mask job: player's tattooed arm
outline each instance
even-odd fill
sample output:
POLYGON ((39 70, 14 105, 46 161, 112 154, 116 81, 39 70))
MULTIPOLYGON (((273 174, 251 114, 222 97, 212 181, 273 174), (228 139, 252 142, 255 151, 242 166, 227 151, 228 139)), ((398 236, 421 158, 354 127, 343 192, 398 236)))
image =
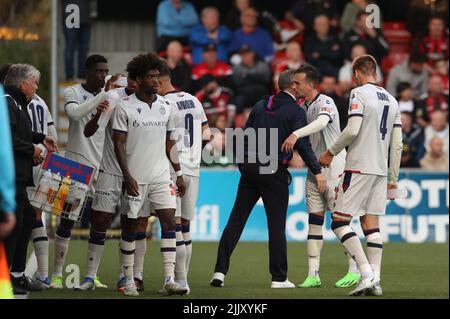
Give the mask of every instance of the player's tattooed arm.
MULTIPOLYGON (((166 155, 170 162, 175 172, 177 172, 181 171, 181 167, 179 158, 178 151, 176 144, 176 140, 172 139, 171 132, 167 132, 166 135, 166 155)), ((177 195, 181 197, 184 196, 185 191, 185 187, 184 180, 182 175, 178 176, 177 177, 176 183, 177 189, 177 195)))
POLYGON ((114 149, 117 159, 123 175, 124 183, 124 187, 127 192, 130 196, 139 196, 139 188, 137 183, 135 179, 131 175, 129 171, 127 162, 125 149, 124 146, 127 139, 127 132, 120 132, 114 131, 113 135, 114 149))

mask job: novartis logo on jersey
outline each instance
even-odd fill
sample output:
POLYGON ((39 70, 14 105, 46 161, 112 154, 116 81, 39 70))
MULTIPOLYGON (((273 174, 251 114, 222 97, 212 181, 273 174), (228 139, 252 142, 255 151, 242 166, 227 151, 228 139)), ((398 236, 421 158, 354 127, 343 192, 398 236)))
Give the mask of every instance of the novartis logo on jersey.
POLYGON ((144 121, 140 122, 136 120, 134 120, 132 124, 132 125, 134 128, 145 127, 143 128, 152 127, 165 127, 167 123, 163 121, 144 121))

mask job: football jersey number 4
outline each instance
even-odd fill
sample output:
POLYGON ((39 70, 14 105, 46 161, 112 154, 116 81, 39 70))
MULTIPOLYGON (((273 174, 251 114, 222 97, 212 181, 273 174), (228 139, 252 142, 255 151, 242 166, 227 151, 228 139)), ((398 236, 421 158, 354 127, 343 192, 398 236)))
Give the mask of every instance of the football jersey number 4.
POLYGON ((387 126, 387 119, 389 112, 389 105, 385 105, 384 107, 380 125, 381 140, 385 140, 385 137, 388 131, 387 126))

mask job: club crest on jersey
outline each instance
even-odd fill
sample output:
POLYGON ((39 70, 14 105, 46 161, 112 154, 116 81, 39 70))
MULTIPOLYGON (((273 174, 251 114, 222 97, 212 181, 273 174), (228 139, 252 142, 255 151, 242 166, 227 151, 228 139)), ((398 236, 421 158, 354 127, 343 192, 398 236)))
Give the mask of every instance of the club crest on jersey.
POLYGON ((165 110, 164 106, 161 106, 159 110, 159 113, 160 111, 161 115, 165 115, 166 113, 166 108, 165 110))

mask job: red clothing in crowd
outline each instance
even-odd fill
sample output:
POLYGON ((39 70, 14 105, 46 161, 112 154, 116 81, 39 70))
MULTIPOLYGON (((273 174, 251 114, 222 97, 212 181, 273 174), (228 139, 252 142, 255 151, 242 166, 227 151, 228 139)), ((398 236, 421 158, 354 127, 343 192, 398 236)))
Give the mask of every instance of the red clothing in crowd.
POLYGON ((429 122, 431 118, 431 114, 436 111, 441 111, 446 115, 448 120, 449 100, 449 96, 445 94, 441 94, 436 96, 429 95, 419 101, 418 105, 415 112, 415 115, 417 118, 421 118, 428 122, 429 122))
POLYGON ((419 52, 422 54, 427 56, 428 62, 432 67, 436 61, 442 59, 449 59, 449 39, 447 34, 444 34, 442 38, 438 40, 433 40, 430 35, 427 36, 420 41, 419 46, 419 52))
POLYGON ((209 121, 211 120, 211 116, 220 115, 224 115, 227 121, 228 119, 228 111, 230 107, 233 107, 231 103, 232 95, 231 91, 228 89, 223 87, 219 87, 216 92, 211 95, 206 95, 204 91, 200 91, 195 95, 202 104, 206 115, 209 121))
POLYGON ((232 74, 232 70, 230 66, 227 64, 223 62, 219 61, 218 60, 213 68, 209 68, 205 63, 201 63, 194 67, 192 71, 192 77, 194 80, 198 80, 207 74, 210 74, 217 78, 222 78, 220 77, 228 76, 232 74))

